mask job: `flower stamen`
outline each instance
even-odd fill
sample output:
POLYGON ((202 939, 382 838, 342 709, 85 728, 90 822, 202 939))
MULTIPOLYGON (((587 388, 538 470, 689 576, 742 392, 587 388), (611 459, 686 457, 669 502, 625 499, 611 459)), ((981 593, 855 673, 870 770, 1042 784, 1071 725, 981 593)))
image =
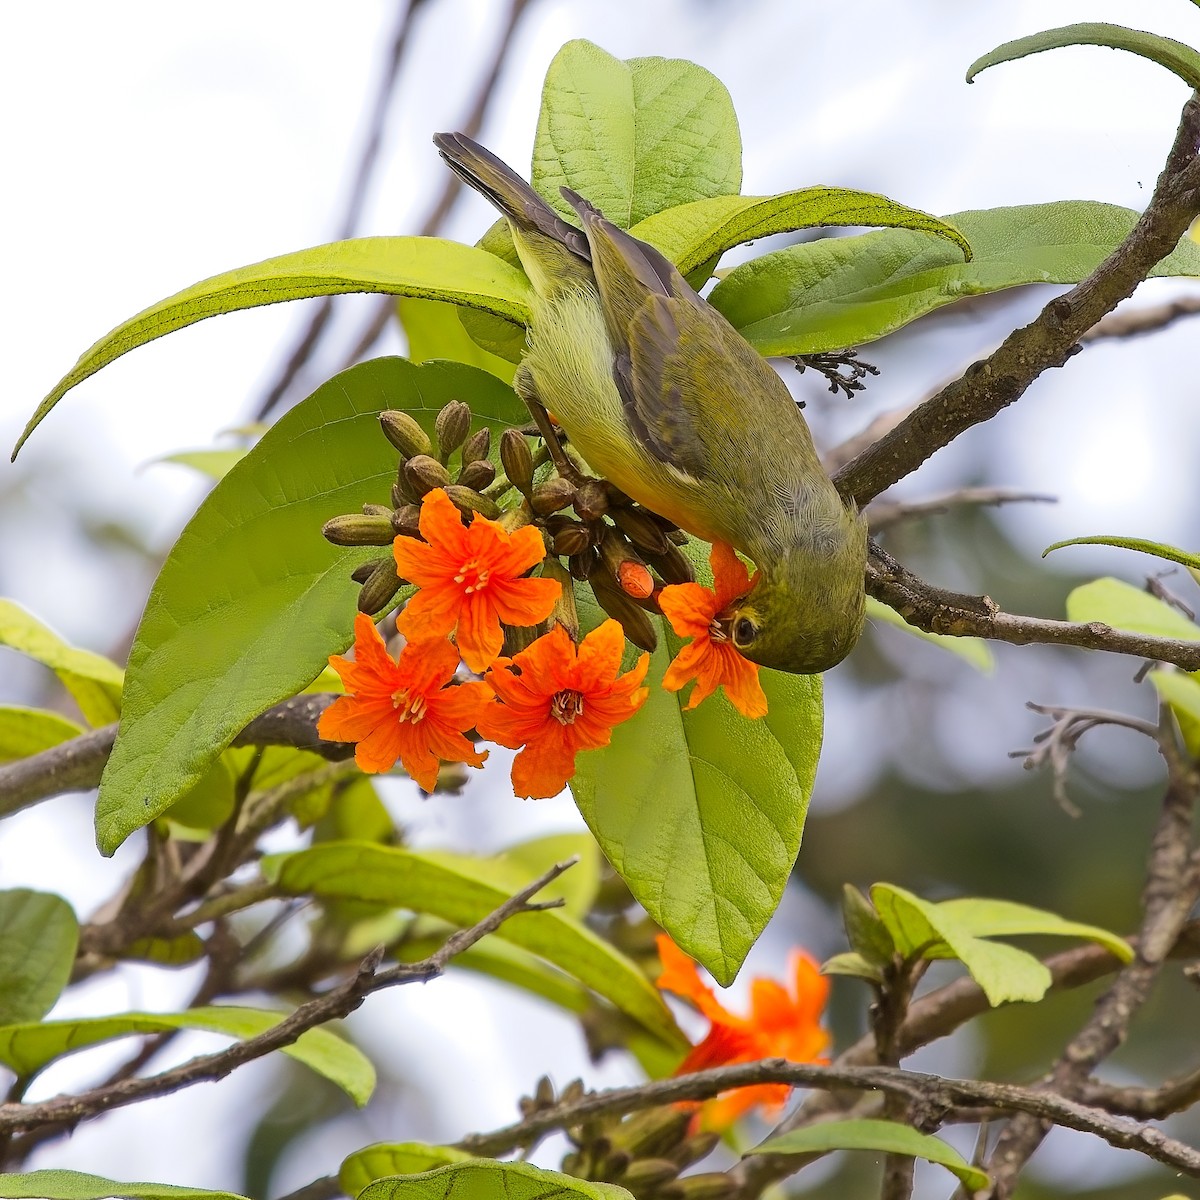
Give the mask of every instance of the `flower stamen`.
POLYGON ((400 721, 407 721, 415 725, 424 719, 428 706, 426 698, 419 694, 412 694, 408 688, 402 688, 392 694, 392 704, 400 721))
POLYGON ((552 699, 550 711, 553 718, 563 725, 569 725, 574 723, 577 717, 582 716, 584 711, 584 697, 581 692, 572 690, 564 690, 556 693, 552 699))

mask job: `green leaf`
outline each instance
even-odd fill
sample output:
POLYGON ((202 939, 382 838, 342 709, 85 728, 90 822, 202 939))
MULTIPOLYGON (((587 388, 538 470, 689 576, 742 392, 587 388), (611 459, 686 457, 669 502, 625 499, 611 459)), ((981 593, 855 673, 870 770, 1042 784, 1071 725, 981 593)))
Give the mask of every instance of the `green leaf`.
POLYGON ((155 463, 179 464, 190 467, 213 480, 221 480, 248 452, 246 448, 236 449, 215 449, 180 452, 157 459, 155 463))
POLYGON ((1052 543, 1042 553, 1043 559, 1052 551, 1068 546, 1086 544, 1098 544, 1133 550, 1183 565, 1192 570, 1200 569, 1200 555, 1184 551, 1175 547, 1142 539, 1110 535, 1094 535, 1069 539, 1052 543))
POLYGON ((120 713, 123 673, 117 665, 99 654, 73 647, 13 601, 0 598, 0 646, 7 646, 52 669, 73 697, 89 723, 98 726, 114 721, 120 713))
POLYGON ((223 825, 233 812, 236 802, 234 777, 225 762, 217 758, 192 787, 165 812, 165 818, 179 826, 198 831, 211 831, 223 825))
POLYGON ((522 273, 483 251, 440 238, 377 237, 333 243, 274 258, 207 279, 156 304, 116 328, 89 349, 41 403, 13 449, 14 458, 33 430, 66 392, 126 352, 166 334, 214 315, 299 298, 355 292, 373 292, 450 301, 477 308, 523 324, 528 322, 529 284, 522 273))
POLYGON ((778 233, 823 226, 895 227, 932 233, 958 246, 969 261, 972 250, 966 238, 952 224, 877 194, 836 187, 816 186, 767 197, 722 195, 657 212, 633 227, 630 232, 660 249, 686 274, 732 247, 778 233))
POLYGON ((85 732, 82 726, 53 712, 21 706, 0 705, 0 762, 15 761, 43 751, 85 732))
POLYGON ((768 1139, 747 1153, 754 1154, 809 1154, 840 1150, 868 1150, 920 1158, 942 1166, 951 1172, 973 1193, 988 1186, 989 1178, 985 1172, 971 1165, 951 1146, 939 1138, 921 1133, 909 1126, 884 1120, 860 1119, 827 1122, 796 1130, 768 1139))
POLYGON ((533 155, 532 184, 554 208, 574 219, 559 189, 566 185, 588 199, 618 226, 627 227, 664 208, 713 195, 737 194, 741 183, 741 144, 737 121, 726 87, 708 71, 688 61, 657 58, 620 61, 588 41, 574 40, 565 44, 552 61, 545 79, 533 155))
POLYGON ((882 982, 882 971, 880 967, 872 965, 866 958, 856 952, 844 952, 833 956, 821 964, 821 973, 829 975, 838 975, 862 978, 875 983, 882 982))
POLYGON ((189 931, 173 937, 148 937, 134 940, 120 954, 121 959, 149 962, 168 967, 186 966, 203 958, 205 954, 205 943, 196 933, 189 931))
POLYGON ((1200 627, 1167 603, 1128 583, 1111 577, 1105 577, 1080 586, 1067 596, 1066 611, 1069 620, 1082 623, 1099 622, 1117 628, 1146 635, 1187 640, 1200 640, 1200 627))
MULTIPOLYGON (((173 1014, 128 1013, 105 1017, 6 1025, 0 1028, 0 1060, 21 1076, 32 1075, 56 1059, 88 1047, 130 1035, 158 1033, 182 1029, 208 1030, 245 1041, 276 1026, 287 1013, 232 1006, 207 1006, 173 1014)), ((361 1051, 326 1028, 313 1028, 281 1051, 341 1087, 360 1108, 370 1097, 376 1080, 373 1066, 361 1051)))
POLYGON ((939 903, 936 907, 942 917, 949 916, 972 936, 984 938, 1030 935, 1045 935, 1076 937, 1098 942, 1124 963, 1132 960, 1133 950, 1123 938, 1101 927, 1068 920, 1054 913, 1009 901, 981 898, 956 898, 939 903))
MULTIPOLYGON (((1097 202, 1065 201, 957 213, 945 218, 969 240, 974 258, 965 263, 957 246, 930 234, 898 229, 804 243, 759 257, 735 268, 711 291, 710 300, 763 355, 786 355, 827 351, 873 341, 940 307, 960 299, 1033 283, 1075 284, 1091 273, 1131 232, 1139 216, 1134 210, 1097 202)), ((1200 245, 1185 237, 1177 249, 1153 269, 1151 276, 1200 276, 1200 245)))
POLYGON ((0 1175, 0 1199, 5 1200, 106 1200, 112 1196, 121 1200, 246 1200, 237 1194, 156 1183, 128 1183, 68 1170, 47 1169, 25 1173, 0 1175))
POLYGON ((524 329, 494 317, 438 301, 402 298, 397 301, 397 313, 408 343, 408 357, 414 364, 437 359, 457 361, 486 370, 507 384, 511 384, 515 372, 513 362, 490 352, 475 341, 466 330, 460 317, 468 313, 499 324, 503 329, 512 331, 524 346, 524 329))
POLYGON ((632 1193, 614 1184, 589 1182, 521 1162, 505 1162, 477 1159, 442 1167, 416 1175, 386 1178, 375 1181, 359 1193, 358 1200, 452 1200, 533 1200, 569 1200, 574 1197, 580 1200, 632 1200, 632 1193))
MULTIPOLYGON (((328 843, 291 854, 271 855, 262 860, 262 871, 286 893, 383 903, 428 913, 464 928, 478 922, 508 899, 513 889, 494 884, 487 860, 418 852, 361 842, 328 843)), ((673 1020, 658 994, 639 969, 612 946, 559 909, 518 915, 505 922, 494 935, 534 952, 588 986, 659 1037, 671 1039, 676 1035, 673 1020)))
POLYGON ((1016 60, 1044 51, 1072 46, 1089 45, 1125 50, 1146 58, 1168 69, 1194 89, 1200 89, 1200 53, 1185 44, 1159 35, 1102 22, 1088 22, 1052 29, 1005 43, 976 60, 967 70, 966 80, 969 85, 979 73, 997 64, 1016 60))
POLYGON ((0 1024, 37 1021, 51 1009, 69 980, 78 942, 78 924, 71 906, 57 895, 24 889, 0 891, 0 1024))
POLYGON ((421 1173, 440 1166, 470 1160, 472 1156, 448 1146, 435 1146, 413 1142, 401 1143, 379 1143, 367 1146, 351 1154, 344 1159, 338 1172, 338 1182, 348 1197, 354 1198, 373 1181, 389 1176, 421 1173))
POLYGON ((896 948, 886 928, 866 896, 851 884, 843 884, 842 918, 849 944, 856 953, 876 966, 891 964, 896 948))
MULTIPOLYGON (((571 787, 576 803, 604 852, 636 898, 686 953, 704 965, 722 986, 728 986, 778 904, 797 855, 821 743, 823 707, 820 678, 763 670, 759 676, 769 705, 766 717, 751 721, 737 712, 721 691, 688 712, 679 694, 661 688, 663 673, 684 642, 660 622, 660 641, 646 678, 650 696, 635 718, 615 728, 610 747, 580 754, 571 787)), ((688 548, 701 582, 712 585, 703 544, 692 542, 688 548)))
POLYGON ((990 647, 985 640, 977 637, 956 637, 931 633, 910 625, 897 611, 869 595, 866 599, 868 619, 888 624, 955 654, 984 674, 991 674, 995 665, 994 656, 990 647))
POLYGON ((563 896, 565 913, 580 920, 585 919, 595 901, 600 881, 600 854, 594 838, 584 833, 567 833, 540 837, 515 844, 499 852, 489 864, 511 872, 515 885, 511 890, 515 891, 556 864, 575 856, 579 861, 547 888, 543 898, 563 896))
POLYGON ((248 720, 304 688, 330 656, 350 644, 358 589, 349 577, 354 566, 380 554, 379 548, 338 550, 323 540, 319 529, 332 516, 358 510, 362 503, 388 501, 397 455, 380 432, 376 415, 383 408, 403 408, 430 430, 437 411, 452 398, 467 398, 479 424, 492 428, 494 444, 503 428, 523 422, 526 413, 513 392, 487 373, 458 364, 434 363, 417 366, 396 357, 362 364, 335 377, 285 415, 208 495, 175 544, 155 583, 131 650, 126 705, 115 747, 102 779, 97 809, 97 836, 102 853, 111 854, 129 834, 159 815, 191 788, 248 720))
POLYGON ((1011 1001, 1035 1002, 1041 999, 1051 984, 1050 971, 1033 956, 1021 950, 974 936, 966 925, 951 912, 944 912, 942 905, 927 902, 900 888, 886 884, 875 884, 871 890, 871 899, 896 943, 898 952, 907 957, 941 958, 950 957, 959 959, 984 992, 992 1006, 1011 1001))
POLYGON ((1194 758, 1200 758, 1200 685, 1195 676, 1172 671, 1156 670, 1148 675, 1163 701, 1169 706, 1175 717, 1188 752, 1194 758))

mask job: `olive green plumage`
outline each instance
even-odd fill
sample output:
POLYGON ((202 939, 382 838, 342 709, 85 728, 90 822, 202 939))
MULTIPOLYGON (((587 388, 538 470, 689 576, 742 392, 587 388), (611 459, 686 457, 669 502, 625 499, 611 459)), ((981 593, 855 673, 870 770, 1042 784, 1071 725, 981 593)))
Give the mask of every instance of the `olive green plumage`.
POLYGON ((742 654, 761 665, 798 673, 818 673, 840 662, 856 642, 864 622, 865 521, 843 503, 819 462, 806 424, 782 379, 724 317, 699 296, 661 253, 607 221, 589 202, 565 187, 561 192, 581 220, 582 230, 564 220, 503 162, 463 134, 439 134, 433 139, 450 167, 507 216, 518 254, 535 290, 528 351, 517 372, 517 391, 549 408, 591 467, 635 499, 703 539, 730 543, 755 563, 761 575, 747 596, 733 604, 723 625, 742 654))

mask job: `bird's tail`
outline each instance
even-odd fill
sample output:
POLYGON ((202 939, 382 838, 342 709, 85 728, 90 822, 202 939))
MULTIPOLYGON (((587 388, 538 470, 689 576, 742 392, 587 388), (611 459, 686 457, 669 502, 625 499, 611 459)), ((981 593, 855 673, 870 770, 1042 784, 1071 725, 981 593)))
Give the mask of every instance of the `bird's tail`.
POLYGON ((566 249, 583 262, 590 262, 591 256, 587 240, 582 231, 561 218, 537 192, 505 163, 481 145, 463 133, 438 133, 433 140, 444 160, 461 179, 487 199, 508 219, 518 233, 538 233, 566 249))

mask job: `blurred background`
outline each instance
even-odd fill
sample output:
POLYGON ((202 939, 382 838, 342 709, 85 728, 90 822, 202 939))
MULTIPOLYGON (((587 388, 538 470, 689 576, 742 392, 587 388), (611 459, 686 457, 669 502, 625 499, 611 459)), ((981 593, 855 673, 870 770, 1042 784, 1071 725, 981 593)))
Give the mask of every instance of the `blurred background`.
MULTIPOLYGON (((89 344, 132 313, 206 275, 341 236, 429 231, 472 242, 493 218, 474 194, 437 213, 446 178, 429 136, 480 117, 480 140, 522 170, 529 161, 544 69, 564 40, 586 36, 617 56, 689 57, 729 87, 742 124, 748 194, 822 183, 870 189, 934 213, 1067 198, 1145 207, 1187 92, 1168 72, 1131 56, 1087 47, 1002 66, 965 86, 966 65, 997 44, 1052 24, 1111 19, 1200 45, 1200 9, 1176 0, 1066 0, 1002 4, 647 0, 434 0, 322 5, 300 0, 194 5, 64 3, 7 8, 0 45, 6 263, 0 443, 11 445, 38 401, 89 344), (379 148, 357 184, 372 130, 379 148)), ((827 738, 805 840, 789 895, 732 992, 736 1008, 752 974, 781 974, 789 946, 802 943, 820 958, 844 948, 836 902, 843 884, 889 880, 934 899, 962 893, 1007 897, 1126 932, 1136 923, 1144 854, 1162 780, 1154 749, 1129 732, 1103 729, 1084 741, 1070 781, 1076 816, 1054 802, 1049 779, 1010 758, 1042 725, 1025 701, 1154 712, 1135 660, 997 644, 993 674, 886 626, 827 677, 827 738)), ((372 1140, 446 1141, 513 1120, 515 1099, 543 1074, 601 1085, 636 1081, 636 1068, 614 1056, 592 1065, 575 1022, 500 985, 454 976, 372 998, 350 1026, 382 1070, 380 1093, 364 1113, 274 1056, 222 1082, 118 1112, 38 1151, 30 1164, 277 1196, 335 1168, 343 1155, 372 1140)), ((313 300, 209 320, 126 356, 65 398, 13 465, 0 465, 0 590, 77 644, 122 658, 161 559, 208 486, 193 470, 157 461, 178 451, 240 444, 226 431, 255 418, 318 310, 313 300)), ((1199 548, 1197 319, 1146 337, 1099 343, 1037 382, 1016 406, 940 453, 894 492, 910 500, 977 483, 1054 494, 1058 502, 954 511, 890 531, 890 550, 932 583, 992 595, 1006 610, 1057 617, 1072 586, 1104 573, 1143 583, 1149 560, 1095 546, 1038 557, 1051 541, 1083 534, 1127 534, 1199 548)), ((815 374, 786 374, 824 448, 928 394, 1034 315, 1054 292, 1036 286, 944 309, 863 352, 882 372, 854 400, 830 396, 815 374)), ((489 852, 528 836, 583 828, 568 798, 519 803, 507 789, 505 752, 494 752, 490 770, 460 795, 423 799, 408 780, 385 780, 380 791, 413 844, 489 852)), ((118 886, 134 857, 98 858, 92 843, 90 797, 63 797, 6 821, 0 839, 0 885, 61 889, 83 919, 118 886)), ((913 1068, 1018 1081, 1033 1079, 1087 1014, 1095 990, 999 1011, 913 1057, 913 1068)), ((1020 1196, 1142 1200, 1179 1188, 1167 1173, 1085 1136, 1056 1132, 1035 1157, 1020 1196)), ((1105 1074, 1152 1083, 1193 1061, 1200 997, 1173 972, 1105 1074)), ((283 391, 274 415, 358 356, 404 352, 397 325, 378 326, 379 297, 339 298, 307 361, 283 391)), ((196 981, 131 966, 68 997, 54 1015, 182 1004, 196 981)), ((0 702, 63 704, 48 672, 0 648, 0 702)), ((789 1184, 799 1195, 869 1195, 873 1164, 831 1159, 789 1184)), ((94 1079, 125 1052, 108 1047, 49 1070, 32 1099, 94 1079)), ((840 1047, 864 1030, 865 992, 852 981, 837 981, 831 1021, 840 1047)), ((1200 292, 1195 280, 1144 284, 1126 310, 1200 292)), ((921 1172, 918 1195, 948 1195, 943 1175, 921 1172)), ((1186 601, 1198 595, 1183 571, 1164 581, 1186 601)), ((209 1043, 189 1034, 170 1053, 184 1059, 209 1043)), ((1170 1128, 1194 1142, 1200 1122, 1193 1114, 1170 1128)), ((948 1131, 969 1155, 970 1131, 948 1131)))

